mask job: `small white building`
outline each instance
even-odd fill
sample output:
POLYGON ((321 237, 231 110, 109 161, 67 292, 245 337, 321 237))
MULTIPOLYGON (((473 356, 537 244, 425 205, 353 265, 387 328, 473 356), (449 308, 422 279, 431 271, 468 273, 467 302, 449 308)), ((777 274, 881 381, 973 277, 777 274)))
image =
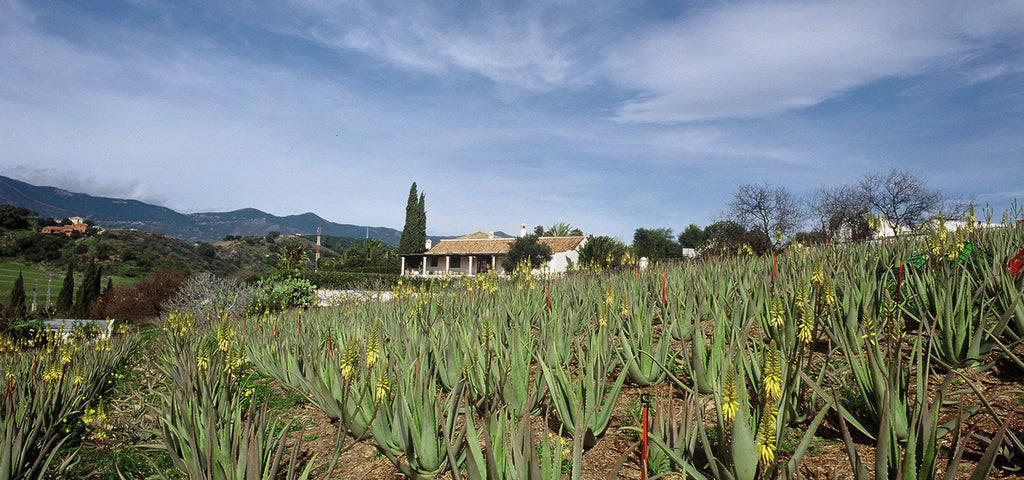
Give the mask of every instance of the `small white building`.
MULTIPOLYGON (((429 246, 426 252, 415 254, 402 255, 401 260, 402 264, 401 269, 403 275, 424 275, 472 276, 480 273, 493 272, 500 274, 506 273, 502 264, 515 238, 495 237, 493 233, 475 232, 458 238, 441 240, 435 245, 429 246)), ((565 237, 540 237, 539 241, 551 247, 553 256, 546 266, 546 271, 552 273, 563 273, 571 266, 578 263, 580 248, 587 242, 584 236, 569 236, 565 237)))
POLYGON ((57 335, 64 339, 69 338, 73 334, 75 330, 82 329, 102 339, 110 338, 115 323, 114 319, 101 320, 85 319, 52 319, 43 321, 44 328, 56 332, 57 335))

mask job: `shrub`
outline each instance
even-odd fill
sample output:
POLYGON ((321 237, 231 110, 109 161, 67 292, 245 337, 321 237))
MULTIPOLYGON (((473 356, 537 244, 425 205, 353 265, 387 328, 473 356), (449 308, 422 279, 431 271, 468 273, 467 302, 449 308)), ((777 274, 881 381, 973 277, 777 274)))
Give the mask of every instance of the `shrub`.
POLYGON ((316 288, 308 279, 295 277, 275 278, 271 277, 257 282, 253 299, 250 305, 250 312, 257 313, 267 311, 281 311, 296 307, 305 307, 314 305, 317 299, 316 288))
POLYGON ((194 315, 199 326, 211 323, 222 315, 233 317, 244 315, 251 304, 254 294, 254 288, 246 285, 236 280, 218 277, 210 273, 201 273, 188 279, 175 295, 161 305, 166 312, 174 310, 194 315))
POLYGON ((177 294, 186 280, 185 274, 180 270, 171 268, 157 271, 141 280, 137 284, 129 286, 115 286, 101 296, 98 302, 94 302, 91 315, 98 318, 115 318, 123 320, 135 320, 159 316, 161 305, 177 294))

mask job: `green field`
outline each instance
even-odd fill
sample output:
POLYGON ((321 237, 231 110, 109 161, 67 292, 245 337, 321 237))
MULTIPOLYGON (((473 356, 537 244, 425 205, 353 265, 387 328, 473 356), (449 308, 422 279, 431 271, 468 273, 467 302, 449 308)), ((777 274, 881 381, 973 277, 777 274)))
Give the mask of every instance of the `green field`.
MULTIPOLYGON (((30 307, 34 298, 39 307, 46 305, 48 297, 50 302, 56 302, 64 278, 65 270, 55 271, 46 269, 36 265, 26 265, 8 262, 0 262, 0 305, 6 306, 9 302, 11 290, 19 274, 23 274, 27 303, 30 307)), ((116 285, 130 284, 135 283, 137 279, 114 276, 112 282, 116 285)), ((82 278, 82 272, 76 272, 76 290, 82 278)), ((105 286, 108 277, 104 276, 103 285, 105 286)))
POLYGON ((63 278, 63 273, 47 271, 36 266, 2 262, 0 266, 0 301, 5 306, 9 301, 11 291, 19 273, 23 274, 27 301, 30 306, 33 300, 33 289, 35 289, 36 300, 40 306, 45 305, 47 298, 47 286, 50 285, 50 294, 52 301, 55 301, 60 289, 63 278))

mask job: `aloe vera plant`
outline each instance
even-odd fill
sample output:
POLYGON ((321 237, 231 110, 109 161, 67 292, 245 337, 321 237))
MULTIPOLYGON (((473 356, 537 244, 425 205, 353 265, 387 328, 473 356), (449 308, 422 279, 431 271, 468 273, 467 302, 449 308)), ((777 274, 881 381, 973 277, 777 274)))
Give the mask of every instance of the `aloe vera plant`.
MULTIPOLYGON (((278 434, 268 420, 265 407, 252 400, 245 409, 241 401, 245 393, 241 388, 239 373, 245 364, 244 350, 237 344, 232 328, 220 323, 216 337, 186 327, 176 331, 169 340, 164 360, 157 365, 166 378, 165 389, 159 392, 161 400, 159 410, 162 444, 154 447, 164 450, 178 469, 195 479, 242 479, 275 477, 282 468, 287 428, 280 428, 278 434)), ((294 464, 289 470, 289 478, 307 478, 312 468, 311 462, 302 473, 297 473, 294 464)), ((169 323, 192 324, 186 320, 174 319, 178 312, 171 312, 169 323)), ((222 317, 221 322, 230 322, 222 317)), ((291 458, 296 458, 294 449, 291 458)))
POLYGON ((113 373, 127 363, 140 344, 138 335, 125 335, 94 341, 63 340, 55 335, 45 339, 42 332, 37 340, 47 344, 41 348, 13 348, 0 354, 0 365, 5 373, 5 383, 0 404, 0 480, 41 478, 54 459, 58 450, 66 439, 66 423, 98 400, 100 396, 110 385, 110 378, 113 373))
POLYGON ((606 391, 608 376, 615 366, 615 362, 603 355, 599 347, 601 334, 591 336, 588 340, 588 348, 584 349, 582 345, 577 344, 575 349, 578 366, 570 372, 558 365, 548 365, 542 357, 538 359, 551 395, 551 401, 557 412, 563 426, 570 431, 581 431, 584 437, 582 448, 590 448, 603 433, 607 427, 626 376, 626 370, 622 371, 606 391))
POLYGON ((667 373, 658 365, 666 365, 669 360, 670 335, 664 332, 655 340, 653 310, 645 299, 636 294, 629 299, 623 299, 623 307, 620 313, 622 320, 618 330, 619 348, 616 350, 628 374, 630 381, 640 386, 649 386, 663 381, 667 373))
MULTIPOLYGON (((949 372, 932 398, 928 397, 926 375, 918 373, 917 396, 910 413, 906 439, 899 438, 897 429, 890 423, 891 416, 887 412, 890 402, 881 403, 882 413, 877 433, 878 445, 875 454, 873 476, 869 474, 863 460, 856 450, 847 425, 847 415, 840 415, 840 426, 850 462, 855 475, 859 480, 876 479, 907 480, 929 480, 937 476, 941 438, 952 431, 957 433, 953 443, 954 456, 946 463, 946 479, 956 478, 959 460, 965 446, 960 435, 960 426, 963 419, 973 413, 977 408, 962 411, 946 424, 939 424, 941 406, 946 398, 954 372, 949 372)), ((980 461, 976 464, 972 480, 986 478, 993 464, 995 454, 1006 432, 1004 424, 980 461)), ((927 371, 931 356, 930 352, 917 352, 916 357, 920 371, 927 371)), ((890 393, 887 389, 883 394, 890 398, 890 393)))
POLYGON ((995 290, 999 280, 998 276, 976 272, 961 265, 957 265, 924 275, 920 270, 912 270, 909 276, 921 307, 919 311, 909 313, 912 318, 928 327, 937 340, 934 344, 936 361, 950 368, 971 366, 982 370, 994 363, 988 361, 989 355, 996 346, 1011 320, 1015 319, 1016 302, 1019 302, 1019 296, 1001 313, 995 306, 996 299, 989 294, 995 290))
POLYGON ((411 478, 422 479, 431 478, 459 463, 465 458, 463 450, 454 451, 448 448, 449 445, 461 445, 456 432, 455 424, 461 402, 462 382, 458 383, 451 393, 443 398, 439 395, 435 366, 415 363, 395 380, 395 397, 389 402, 382 405, 371 426, 371 432, 380 452, 386 457, 405 475, 411 478))

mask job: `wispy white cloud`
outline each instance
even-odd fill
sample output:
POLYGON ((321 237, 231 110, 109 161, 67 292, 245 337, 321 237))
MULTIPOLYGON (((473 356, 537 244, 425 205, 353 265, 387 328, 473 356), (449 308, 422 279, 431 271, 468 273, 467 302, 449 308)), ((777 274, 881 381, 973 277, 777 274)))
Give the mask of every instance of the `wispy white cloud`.
POLYGON ((1003 2, 1000 8, 975 8, 973 4, 941 4, 918 1, 887 3, 848 1, 795 1, 729 3, 678 19, 661 28, 641 34, 638 39, 614 50, 607 61, 612 76, 624 86, 639 90, 642 95, 621 105, 617 118, 624 121, 647 122, 673 122, 720 118, 757 118, 815 105, 846 91, 886 77, 918 74, 966 55, 1010 29, 1020 32, 1021 26, 1011 27, 1005 18, 1021 18, 1020 2, 1003 2), (998 17, 994 25, 986 21, 998 17))
POLYGON ((536 91, 582 84, 592 80, 589 76, 590 67, 580 64, 581 59, 595 54, 581 39, 588 39, 584 26, 615 11, 615 4, 589 5, 584 2, 495 2, 446 4, 426 1, 404 2, 381 1, 344 3, 313 1, 295 1, 296 6, 306 13, 306 19, 293 32, 334 48, 351 49, 386 61, 401 68, 429 74, 445 74, 464 72, 480 75, 500 85, 536 91))

